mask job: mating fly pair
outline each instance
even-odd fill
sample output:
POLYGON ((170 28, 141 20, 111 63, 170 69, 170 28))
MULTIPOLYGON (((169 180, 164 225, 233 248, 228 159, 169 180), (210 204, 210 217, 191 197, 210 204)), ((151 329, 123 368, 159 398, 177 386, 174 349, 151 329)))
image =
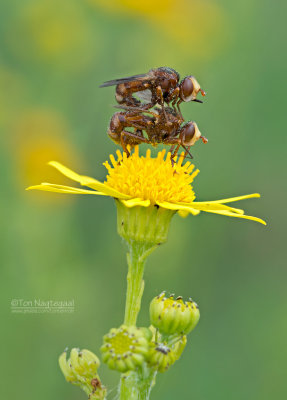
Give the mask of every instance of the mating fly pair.
POLYGON ((172 157, 174 159, 181 145, 185 150, 185 155, 189 154, 189 148, 194 145, 197 140, 202 139, 205 144, 208 140, 201 135, 196 123, 191 121, 183 124, 184 120, 180 110, 180 103, 192 101, 203 103, 197 97, 199 91, 204 97, 205 93, 201 88, 196 79, 192 76, 187 76, 181 81, 178 73, 174 69, 163 67, 151 70, 147 73, 105 82, 99 87, 104 87, 116 85, 116 100, 124 111, 115 113, 111 119, 108 134, 116 143, 121 145, 129 156, 127 145, 133 146, 142 143, 148 143, 154 145, 161 143, 171 146, 172 157), (161 105, 152 110, 149 110, 157 104, 161 105), (132 132, 125 129, 132 128, 132 132), (147 137, 142 134, 144 130, 147 137), (140 100, 134 97, 135 94, 140 100), (170 102, 172 107, 169 107, 170 102))

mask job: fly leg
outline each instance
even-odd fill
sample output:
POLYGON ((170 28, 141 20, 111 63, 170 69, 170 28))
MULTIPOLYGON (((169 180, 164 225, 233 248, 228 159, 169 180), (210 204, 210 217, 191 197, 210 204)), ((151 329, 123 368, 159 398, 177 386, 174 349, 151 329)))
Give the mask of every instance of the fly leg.
MULTIPOLYGON (((177 88, 171 90, 167 98, 166 97, 166 102, 168 103, 172 102, 172 106, 175 112, 178 114, 178 111, 176 107, 175 106, 178 100, 179 94, 180 92, 179 87, 175 87, 177 88)), ((181 117, 183 120, 182 116, 181 117)))
POLYGON ((181 139, 177 137, 178 138, 169 138, 163 142, 164 144, 171 145, 170 152, 172 153, 171 155, 171 159, 172 167, 174 164, 174 158, 176 157, 179 150, 180 146, 182 146, 182 143, 181 139))
POLYGON ((189 150, 191 146, 187 147, 182 144, 182 146, 184 149, 185 151, 183 160, 184 159, 187 157, 188 154, 190 157, 190 159, 193 159, 193 156, 191 154, 189 150))
MULTIPOLYGON (((191 160, 192 158, 193 160, 193 157, 189 150, 190 146, 188 147, 185 146, 181 143, 179 143, 173 153, 171 157, 171 161, 173 166, 174 164, 174 159, 176 156, 181 145, 184 148, 185 152, 183 157, 183 161, 187 156, 188 154, 191 160)), ((174 147, 173 145, 172 148, 174 147)))
POLYGON ((178 114, 178 109, 176 107, 177 98, 176 100, 175 98, 172 102, 172 107, 174 111, 178 114))
POLYGON ((182 100, 179 100, 176 105, 177 105, 178 115, 179 113, 180 118, 184 121, 180 108, 180 104, 182 103, 182 100))
POLYGON ((164 144, 171 145, 171 147, 169 151, 173 154, 171 154, 171 160, 173 166, 174 164, 174 159, 176 156, 181 145, 181 141, 180 138, 169 138, 163 142, 164 144))
POLYGON ((140 131, 140 137, 144 137, 142 133, 143 129, 145 131, 148 137, 148 139, 147 143, 151 143, 154 131, 154 126, 155 126, 153 118, 142 115, 138 115, 136 116, 132 116, 128 118, 129 127, 131 127, 138 131, 140 131))
POLYGON ((167 118, 164 105, 164 99, 162 89, 160 86, 157 86, 156 89, 156 94, 157 102, 161 105, 163 113, 165 120, 167 120, 167 118))
POLYGON ((171 156, 172 161, 177 155, 179 149, 181 145, 180 142, 176 147, 171 156))
POLYGON ((121 133, 121 140, 120 138, 121 145, 123 149, 126 153, 129 158, 130 154, 130 153, 127 147, 127 145, 133 146, 137 145, 141 143, 148 143, 148 141, 147 139, 143 137, 142 132, 141 130, 138 130, 139 134, 132 133, 124 130, 121 133))
MULTIPOLYGON (((176 145, 172 145, 169 150, 169 153, 173 153, 175 146, 176 145)), ((173 167, 175 163, 173 158, 172 157, 171 155, 171 163, 173 167)))

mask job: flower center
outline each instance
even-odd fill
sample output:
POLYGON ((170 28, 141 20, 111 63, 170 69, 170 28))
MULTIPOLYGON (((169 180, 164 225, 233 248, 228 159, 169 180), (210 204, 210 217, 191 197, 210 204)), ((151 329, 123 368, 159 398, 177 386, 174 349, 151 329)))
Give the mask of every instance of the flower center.
POLYGON ((165 159, 165 150, 159 152, 156 158, 151 158, 151 153, 148 149, 145 157, 139 156, 138 145, 133 153, 129 158, 125 153, 121 154, 119 150, 117 151, 118 161, 111 155, 110 157, 111 165, 107 160, 104 164, 108 171, 107 180, 104 184, 115 189, 134 198, 139 198, 145 200, 149 200, 153 203, 160 202, 169 202, 173 203, 182 202, 191 202, 196 198, 191 184, 195 176, 198 174, 199 170, 194 170, 194 166, 189 161, 182 165, 184 154, 182 153, 178 160, 172 164, 171 159, 171 153, 168 153, 165 159))
POLYGON ((130 351, 134 343, 134 338, 129 337, 129 335, 125 332, 118 332, 114 337, 110 339, 110 343, 115 354, 120 355, 122 355, 130 351))

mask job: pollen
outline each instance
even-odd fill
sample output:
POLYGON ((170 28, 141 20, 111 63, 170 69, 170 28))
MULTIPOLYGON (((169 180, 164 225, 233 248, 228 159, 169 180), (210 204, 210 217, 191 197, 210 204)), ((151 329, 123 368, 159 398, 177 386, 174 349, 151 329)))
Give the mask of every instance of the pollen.
POLYGON ((191 184, 196 175, 200 172, 198 169, 194 170, 194 165, 187 161, 183 166, 184 152, 172 164, 170 151, 165 157, 166 151, 163 150, 158 153, 156 158, 152 158, 150 149, 148 149, 145 156, 139 156, 138 145, 133 153, 129 158, 126 153, 122 154, 118 149, 117 153, 118 159, 116 160, 112 154, 110 157, 110 164, 107 160, 104 164, 108 171, 107 179, 104 184, 109 187, 119 191, 134 198, 140 198, 144 200, 149 200, 153 205, 157 202, 168 202, 172 203, 181 202, 190 203, 196 198, 191 184))

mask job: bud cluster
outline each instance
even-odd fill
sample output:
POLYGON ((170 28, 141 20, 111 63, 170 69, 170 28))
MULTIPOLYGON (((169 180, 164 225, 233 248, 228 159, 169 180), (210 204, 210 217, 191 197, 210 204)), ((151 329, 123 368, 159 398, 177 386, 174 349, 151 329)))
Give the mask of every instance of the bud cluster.
POLYGON ((96 400, 100 400, 104 399, 106 394, 106 390, 104 386, 102 386, 100 379, 97 373, 97 371, 100 365, 100 361, 96 355, 90 351, 85 349, 80 351, 79 349, 73 348, 71 351, 69 360, 67 357, 67 351, 64 351, 59 358, 59 364, 62 371, 67 381, 71 383, 81 387, 88 395, 89 399, 96 400))
POLYGON ((185 347, 187 340, 186 336, 196 325, 199 319, 199 312, 197 304, 191 300, 184 302, 181 297, 174 298, 174 296, 166 297, 164 292, 152 300, 150 307, 150 316, 152 324, 150 328, 138 328, 134 326, 128 326, 122 325, 119 329, 112 328, 108 334, 104 336, 104 342, 101 348, 102 356, 103 361, 111 368, 123 373, 141 368, 144 364, 160 372, 166 371, 175 361, 179 359, 185 347))
MULTIPOLYGON (((200 316, 197 304, 191 300, 184 302, 181 296, 174 299, 173 295, 166 297, 164 292, 151 301, 150 308, 150 319, 152 324, 149 328, 123 325, 118 328, 113 328, 104 337, 101 349, 102 359, 109 367, 122 373, 139 370, 143 374, 150 369, 160 372, 164 372, 179 359, 187 343, 186 335, 192 331, 198 322, 200 316)), ((73 348, 68 359, 66 350, 59 358, 60 367, 67 381, 79 386, 88 394, 90 400, 104 400, 106 395, 106 389, 102 384, 97 373, 100 363, 98 357, 90 351, 73 348)))

